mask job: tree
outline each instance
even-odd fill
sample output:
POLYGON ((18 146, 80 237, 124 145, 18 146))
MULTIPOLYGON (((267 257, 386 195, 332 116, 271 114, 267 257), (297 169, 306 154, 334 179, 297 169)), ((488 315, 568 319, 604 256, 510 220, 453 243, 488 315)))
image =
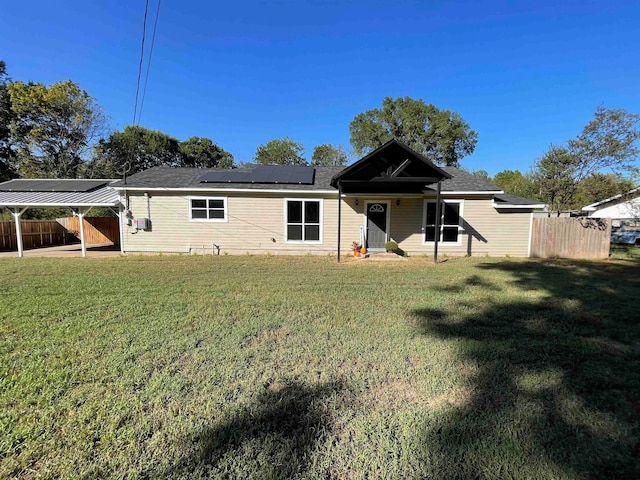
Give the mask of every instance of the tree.
POLYGON ((14 118, 14 114, 11 108, 11 104, 8 90, 9 86, 9 79, 6 73, 6 65, 4 61, 0 61, 0 182, 9 179, 15 176, 13 152, 11 148, 10 137, 11 131, 10 126, 14 118))
POLYGON ((481 169, 481 170, 472 171, 471 173, 475 176, 483 179, 489 181, 491 181, 491 179, 487 171, 481 169))
POLYGON ((572 203, 572 198, 575 193, 577 185, 575 169, 576 159, 567 148, 559 146, 552 145, 548 151, 536 163, 534 170, 534 179, 539 187, 540 195, 544 201, 548 204, 550 211, 558 212, 569 209, 572 203))
POLYGON ((635 170, 634 163, 640 153, 638 142, 640 138, 640 115, 630 113, 622 109, 609 109, 599 106, 596 110, 593 120, 586 125, 581 133, 576 139, 567 141, 569 150, 575 158, 575 178, 581 180, 602 169, 611 169, 619 172, 635 170))
POLYGON ((322 144, 314 147, 311 164, 319 166, 345 166, 348 158, 344 148, 340 145, 322 144))
POLYGON ((92 97, 75 83, 69 80, 53 84, 48 87, 40 83, 13 82, 8 85, 11 108, 15 116, 14 120, 11 124, 11 143, 17 160, 19 172, 23 176, 34 177, 76 178, 83 164, 88 158, 93 146, 106 131, 106 119, 101 108, 92 97))
POLYGON ((126 126, 123 131, 112 133, 108 139, 102 141, 97 145, 94 159, 89 168, 88 176, 95 178, 120 178, 127 169, 127 176, 157 166, 183 166, 182 154, 179 141, 163 132, 152 130, 139 126, 126 126))
POLYGON ((357 115, 350 124, 351 142, 356 154, 360 155, 368 153, 391 139, 399 140, 438 164, 458 166, 460 159, 474 151, 478 135, 469 126, 458 113, 447 110, 440 110, 433 105, 424 103, 421 99, 415 100, 408 97, 393 99, 387 96, 383 101, 382 109, 373 109, 357 115))
POLYGON ((604 169, 609 169, 616 173, 636 171, 634 163, 640 152, 637 143, 640 138, 639 122, 640 116, 620 109, 606 109, 601 106, 596 109, 594 119, 586 125, 581 134, 575 139, 568 141, 566 147, 553 145, 534 166, 534 177, 539 184, 541 196, 554 212, 576 207, 575 196, 580 183, 591 175, 604 169))
POLYGON ((620 175, 611 173, 605 174, 596 172, 582 180, 577 186, 572 205, 572 209, 580 209, 585 206, 601 201, 619 194, 623 194, 633 189, 635 185, 632 181, 624 178, 620 175))
POLYGON ((203 168, 221 168, 228 169, 233 167, 234 159, 233 155, 213 143, 211 139, 207 138, 202 138, 194 136, 180 143, 180 150, 182 154, 182 160, 183 166, 203 168))
POLYGON ((304 154, 304 145, 289 138, 275 139, 270 141, 265 144, 258 147, 254 159, 255 163, 266 165, 303 165, 307 164, 304 154))
POLYGON ((537 187, 530 175, 523 174, 518 170, 503 170, 495 175, 492 181, 507 193, 531 199, 537 199, 538 191, 537 187))

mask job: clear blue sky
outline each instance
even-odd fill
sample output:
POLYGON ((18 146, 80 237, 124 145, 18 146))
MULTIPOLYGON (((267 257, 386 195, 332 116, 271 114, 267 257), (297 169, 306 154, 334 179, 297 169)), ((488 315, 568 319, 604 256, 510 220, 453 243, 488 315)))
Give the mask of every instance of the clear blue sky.
MULTIPOLYGON (((560 143, 578 134, 600 104, 640 113, 640 1, 494 1, 404 2, 294 1, 228 2, 163 0, 141 125, 184 139, 194 135, 208 137, 234 154, 237 161, 250 161, 260 143, 286 136, 302 142, 310 159, 314 145, 325 143, 343 144, 350 150, 348 125, 356 114, 380 106, 384 96, 409 96, 460 113, 480 137, 474 154, 461 161, 468 170, 486 169, 490 174, 508 168, 526 171, 551 143, 560 143)), ((69 78, 77 82, 103 105, 115 130, 132 122, 144 6, 144 0, 36 2, 4 2, 0 19, 0 53, 13 80, 38 81, 48 84, 69 78)), ((149 0, 148 49, 157 0, 149 0)))

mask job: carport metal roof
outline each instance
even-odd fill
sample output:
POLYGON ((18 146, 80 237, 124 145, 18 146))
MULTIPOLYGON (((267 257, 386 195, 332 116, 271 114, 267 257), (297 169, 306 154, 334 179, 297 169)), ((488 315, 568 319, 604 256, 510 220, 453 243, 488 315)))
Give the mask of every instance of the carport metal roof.
POLYGON ((23 257, 22 235, 20 221, 20 217, 28 208, 49 207, 65 207, 74 209, 80 221, 80 233, 82 248, 82 256, 86 257, 86 246, 84 230, 84 216, 94 207, 116 207, 119 203, 119 193, 109 185, 117 180, 108 179, 100 180, 38 179, 15 179, 0 184, 0 207, 7 207, 15 219, 18 256, 23 257))
POLYGON ((0 206, 13 207, 112 207, 118 206, 119 196, 117 191, 112 189, 109 185, 118 180, 103 180, 99 182, 95 180, 73 180, 74 185, 70 185, 68 179, 57 179, 47 180, 45 184, 42 180, 30 179, 19 179, 0 183, 0 206), (76 190, 70 191, 72 186, 76 190))

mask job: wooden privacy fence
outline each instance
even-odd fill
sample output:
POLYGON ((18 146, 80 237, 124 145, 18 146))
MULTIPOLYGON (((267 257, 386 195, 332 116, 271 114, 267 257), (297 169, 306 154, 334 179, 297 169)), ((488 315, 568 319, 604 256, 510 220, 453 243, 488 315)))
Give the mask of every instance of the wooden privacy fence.
POLYGON ((610 249, 611 223, 610 219, 598 219, 582 217, 566 218, 533 218, 531 245, 531 256, 543 258, 555 257, 577 259, 597 259, 608 258, 610 249))
MULTIPOLYGON (((66 243, 67 239, 67 232, 64 227, 56 221, 21 220, 20 222, 24 249, 29 249, 48 246, 62 245, 66 243)), ((0 223, 0 250, 17 250, 16 230, 14 221, 4 221, 0 223)))
MULTIPOLYGON (((84 217, 85 240, 87 245, 113 244, 120 245, 119 222, 118 217, 84 217)), ((80 226, 78 217, 57 218, 57 221, 79 239, 80 237, 80 226)))

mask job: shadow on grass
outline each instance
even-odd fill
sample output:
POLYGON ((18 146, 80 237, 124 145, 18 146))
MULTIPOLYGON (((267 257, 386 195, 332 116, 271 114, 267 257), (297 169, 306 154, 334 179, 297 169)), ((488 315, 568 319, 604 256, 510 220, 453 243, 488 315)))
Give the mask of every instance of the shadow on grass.
POLYGON ((343 388, 337 383, 327 383, 312 387, 296 383, 276 384, 263 387, 254 401, 229 416, 228 420, 214 426, 206 427, 185 442, 185 450, 191 452, 170 469, 157 473, 153 478, 208 478, 221 476, 225 478, 258 478, 265 479, 298 478, 304 475, 316 444, 330 432, 327 402, 343 388))
POLYGON ((640 478, 640 268, 638 264, 549 261, 545 262, 504 262, 478 265, 479 271, 499 271, 508 275, 525 292, 532 291, 532 297, 521 296, 519 301, 500 300, 500 295, 489 295, 482 308, 471 304, 461 295, 457 304, 442 310, 425 308, 413 310, 414 320, 422 333, 456 341, 461 360, 476 367, 468 379, 470 393, 466 403, 447 412, 423 433, 424 460, 432 465, 440 478, 640 478))

